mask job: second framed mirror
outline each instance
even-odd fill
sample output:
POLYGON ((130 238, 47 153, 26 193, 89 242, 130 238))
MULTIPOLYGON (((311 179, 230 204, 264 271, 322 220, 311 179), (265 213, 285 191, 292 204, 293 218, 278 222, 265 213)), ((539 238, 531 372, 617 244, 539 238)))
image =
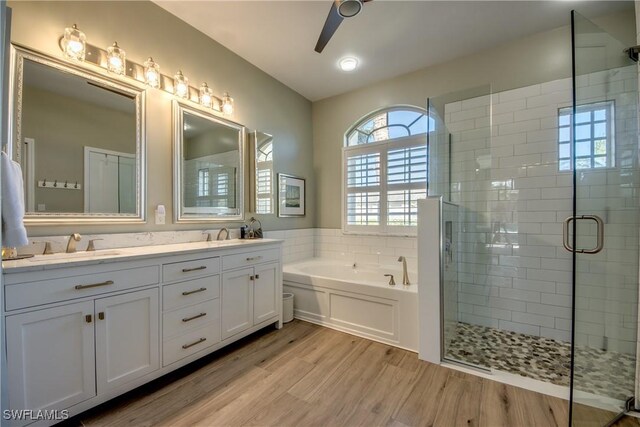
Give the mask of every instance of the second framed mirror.
POLYGON ((250 209, 257 214, 275 214, 274 189, 273 144, 273 136, 259 131, 253 131, 249 133, 249 146, 251 151, 252 161, 251 194, 253 209, 250 209))
POLYGON ((244 170, 243 153, 245 138, 245 127, 217 117, 201 110, 193 108, 175 100, 173 104, 174 128, 174 221, 180 222, 240 221, 244 219, 243 195, 243 182, 244 170))

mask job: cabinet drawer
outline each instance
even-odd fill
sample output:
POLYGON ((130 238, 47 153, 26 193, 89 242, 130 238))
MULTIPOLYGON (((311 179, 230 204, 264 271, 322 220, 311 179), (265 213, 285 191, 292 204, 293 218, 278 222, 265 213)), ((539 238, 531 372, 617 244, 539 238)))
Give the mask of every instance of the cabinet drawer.
POLYGON ((199 304, 181 308, 174 311, 164 313, 163 318, 163 339, 166 340, 177 335, 181 335, 188 331, 213 322, 216 324, 220 324, 220 300, 216 299, 203 302, 199 304))
POLYGON ((200 351, 220 342, 220 322, 213 322, 204 325, 196 330, 180 335, 172 339, 163 342, 163 366, 169 365, 183 358, 200 351))
POLYGON ((163 264, 163 279, 164 283, 178 280, 182 280, 210 275, 220 272, 220 261, 219 257, 211 257, 209 258, 205 258, 167 264, 163 264))
POLYGON ((228 270, 253 265, 253 264, 279 260, 280 256, 280 251, 276 249, 268 249, 264 250, 254 251, 240 254, 230 255, 224 256, 222 261, 223 269, 228 270))
POLYGON ((5 286, 6 310, 12 310, 45 304, 116 291, 159 283, 159 270, 157 266, 149 266, 122 270, 102 272, 47 280, 37 281, 5 286))
POLYGON ((168 310, 198 303, 208 300, 218 298, 220 293, 220 275, 210 276, 169 285, 163 286, 163 309, 168 310))

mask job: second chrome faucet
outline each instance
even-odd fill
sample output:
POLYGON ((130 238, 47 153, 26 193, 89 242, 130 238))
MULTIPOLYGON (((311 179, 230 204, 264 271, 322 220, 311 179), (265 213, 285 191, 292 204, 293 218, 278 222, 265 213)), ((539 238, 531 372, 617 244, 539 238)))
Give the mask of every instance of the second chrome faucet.
POLYGON ((403 285, 410 285, 410 281, 408 276, 407 267, 407 262, 405 257, 401 255, 398 259, 398 262, 402 262, 403 264, 403 277, 402 281, 403 285))

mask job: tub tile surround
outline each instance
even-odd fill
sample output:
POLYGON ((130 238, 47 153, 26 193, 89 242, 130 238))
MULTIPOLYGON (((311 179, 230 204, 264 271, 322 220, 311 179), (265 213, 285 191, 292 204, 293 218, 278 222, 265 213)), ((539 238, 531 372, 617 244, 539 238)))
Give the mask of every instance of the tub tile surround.
POLYGON ((381 265, 398 265, 398 256, 406 256, 409 270, 417 271, 417 242, 415 237, 395 237, 343 234, 341 229, 316 228, 314 229, 305 229, 278 231, 265 231, 265 237, 284 240, 283 250, 284 262, 294 262, 309 258, 317 257, 344 261, 350 264, 355 263, 381 265))
MULTIPOLYGON (((458 321, 564 341, 570 340, 571 298, 571 254, 562 247, 562 221, 572 214, 572 173, 558 171, 557 144, 558 109, 571 105, 571 80, 564 79, 446 104, 444 121, 452 134, 451 201, 460 205, 459 264, 458 321)), ((629 208, 638 203, 637 197, 624 188, 625 178, 618 170, 586 170, 579 175, 580 210, 602 216, 607 224, 606 248, 598 254, 580 260, 578 273, 583 284, 583 293, 577 301, 581 321, 576 332, 577 344, 629 353, 637 342, 633 326, 637 321, 637 296, 633 290, 637 274, 633 266, 638 257, 637 236, 626 236, 628 225, 637 220, 629 208)), ((638 78, 636 70, 628 68, 615 72, 599 72, 578 77, 582 104, 602 101, 605 94, 615 103, 616 161, 623 165, 628 159, 637 129, 633 102, 629 97, 627 80, 638 78)), ((594 229, 586 231, 594 236, 594 229)))

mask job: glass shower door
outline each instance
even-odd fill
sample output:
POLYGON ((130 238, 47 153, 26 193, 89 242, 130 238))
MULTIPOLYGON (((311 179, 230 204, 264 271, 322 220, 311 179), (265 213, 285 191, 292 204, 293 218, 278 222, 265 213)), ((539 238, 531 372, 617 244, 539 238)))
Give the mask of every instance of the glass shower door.
POLYGON ((573 425, 597 422, 602 426, 618 413, 623 412, 627 403, 633 403, 635 392, 638 313, 639 220, 638 113, 638 67, 625 51, 628 47, 574 11, 572 15, 573 57, 573 107, 558 110, 558 133, 559 171, 566 170, 574 179, 574 210, 564 223, 564 246, 573 253, 573 297, 571 411, 573 425))

